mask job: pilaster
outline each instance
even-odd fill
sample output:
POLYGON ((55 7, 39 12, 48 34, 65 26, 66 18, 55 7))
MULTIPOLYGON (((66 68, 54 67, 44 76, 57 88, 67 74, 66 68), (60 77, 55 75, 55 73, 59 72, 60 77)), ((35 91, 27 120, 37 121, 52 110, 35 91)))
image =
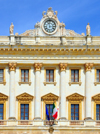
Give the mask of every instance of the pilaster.
POLYGON ((84 116, 86 116, 85 119, 86 120, 91 120, 92 119, 91 108, 91 70, 93 66, 93 63, 86 63, 85 66, 86 73, 86 77, 85 81, 86 79, 85 86, 85 91, 86 95, 85 93, 86 99, 86 115, 84 116))
POLYGON ((60 114, 60 120, 66 120, 66 92, 65 94, 66 88, 66 80, 65 82, 66 73, 65 73, 67 65, 66 63, 60 63, 59 67, 60 65, 60 87, 61 101, 60 99, 61 102, 60 111, 61 109, 60 114))
POLYGON ((10 63, 9 64, 10 77, 10 81, 9 84, 10 82, 9 86, 10 84, 9 89, 9 119, 15 119, 16 115, 14 114, 16 113, 15 110, 15 74, 16 66, 17 64, 13 62, 12 62, 10 63))
POLYGON ((35 63, 34 67, 35 65, 35 116, 34 114, 35 120, 41 120, 41 103, 40 90, 40 73, 42 65, 42 63, 35 63))

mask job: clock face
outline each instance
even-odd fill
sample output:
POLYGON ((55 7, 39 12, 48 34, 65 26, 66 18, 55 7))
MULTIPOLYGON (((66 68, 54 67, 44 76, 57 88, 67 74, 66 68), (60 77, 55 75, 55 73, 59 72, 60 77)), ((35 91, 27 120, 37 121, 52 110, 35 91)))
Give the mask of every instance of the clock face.
POLYGON ((47 20, 44 24, 44 28, 46 32, 51 33, 55 31, 56 27, 56 23, 52 20, 47 20))

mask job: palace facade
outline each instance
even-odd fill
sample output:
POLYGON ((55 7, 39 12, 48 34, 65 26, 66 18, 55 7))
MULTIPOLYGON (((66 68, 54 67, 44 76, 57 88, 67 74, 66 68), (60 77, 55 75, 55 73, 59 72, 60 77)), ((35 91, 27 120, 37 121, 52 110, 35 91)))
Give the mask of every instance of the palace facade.
POLYGON ((57 17, 57 11, 53 12, 52 8, 48 8, 47 12, 43 11, 41 21, 36 23, 34 30, 28 30, 23 33, 19 35, 18 33, 13 34, 14 26, 12 22, 10 29, 10 36, 0 36, 0 134, 47 134, 51 133, 56 134, 88 134, 100 134, 100 36, 91 36, 90 26, 88 22, 86 29, 86 36, 83 32, 81 35, 77 33, 72 30, 65 29, 65 24, 60 22, 57 17), (57 120, 52 120, 52 113, 53 103, 55 103, 57 109, 59 107, 57 120), (50 117, 50 121, 47 120, 46 113, 46 106, 50 117))

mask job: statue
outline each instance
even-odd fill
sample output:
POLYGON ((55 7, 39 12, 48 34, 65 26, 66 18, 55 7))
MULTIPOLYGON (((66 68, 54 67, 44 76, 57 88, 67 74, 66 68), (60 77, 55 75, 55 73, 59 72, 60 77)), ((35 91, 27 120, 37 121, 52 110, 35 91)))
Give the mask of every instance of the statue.
POLYGON ((62 37, 64 34, 65 25, 62 21, 62 23, 60 23, 61 33, 62 37))
POLYGON ((89 36, 90 36, 90 27, 89 22, 86 27, 86 35, 89 36))
POLYGON ((11 23, 10 28, 10 34, 13 34, 14 27, 13 23, 11 23))
POLYGON ((39 33, 40 23, 38 21, 35 26, 36 30, 36 34, 38 37, 39 33))

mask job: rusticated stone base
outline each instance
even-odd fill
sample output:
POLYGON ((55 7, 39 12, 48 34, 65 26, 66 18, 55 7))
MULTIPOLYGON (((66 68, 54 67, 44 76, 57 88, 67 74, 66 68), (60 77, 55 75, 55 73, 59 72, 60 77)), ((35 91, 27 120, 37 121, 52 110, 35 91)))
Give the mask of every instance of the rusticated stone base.
MULTIPOLYGON (((49 132, 47 131, 41 130, 43 131, 33 131, 29 130, 25 131, 26 130, 20 131, 15 131, 17 130, 10 131, 12 130, 7 131, 3 130, 4 131, 0 131, 0 134, 49 134, 49 132)), ((73 131, 69 130, 71 131, 54 131, 53 134, 100 134, 100 131, 73 131)))

